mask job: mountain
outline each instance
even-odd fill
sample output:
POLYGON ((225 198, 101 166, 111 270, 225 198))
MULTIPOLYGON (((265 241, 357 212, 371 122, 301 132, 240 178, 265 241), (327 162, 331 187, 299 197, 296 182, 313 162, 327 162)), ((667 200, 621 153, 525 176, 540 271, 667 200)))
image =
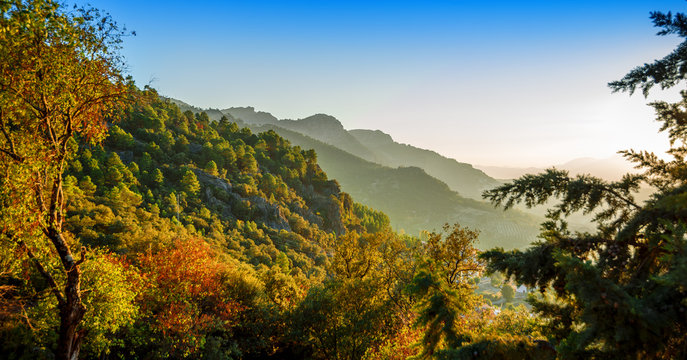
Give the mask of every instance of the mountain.
POLYGON ((357 201, 387 214, 394 229, 416 235, 425 230, 440 230, 445 223, 458 223, 481 231, 479 246, 484 249, 499 246, 506 248, 521 248, 526 246, 538 235, 541 218, 518 210, 504 211, 478 199, 482 191, 501 184, 468 164, 460 163, 431 151, 397 143, 387 134, 380 131, 362 130, 347 131, 337 118, 324 114, 318 114, 298 120, 280 120, 266 112, 257 111, 252 107, 232 107, 220 111, 226 116, 248 126, 255 133, 273 131, 293 144, 304 149, 315 149, 319 166, 357 201))
POLYGON ((103 148, 84 144, 66 172, 73 202, 66 228, 87 245, 107 246, 120 253, 138 251, 152 245, 156 246, 172 237, 202 236, 212 243, 220 244, 234 257, 246 262, 270 265, 280 251, 306 275, 311 273, 318 257, 324 256, 321 244, 346 231, 379 228, 384 224, 373 226, 355 218, 382 219, 375 211, 357 206, 335 181, 329 179, 317 163, 315 153, 293 146, 274 132, 255 134, 228 121, 211 121, 206 117, 180 111, 185 108, 193 110, 192 106, 160 99, 149 104, 137 104, 127 111, 126 117, 110 127, 103 148), (165 240, 155 237, 164 235, 165 240))
POLYGON ((271 114, 266 112, 259 111, 255 111, 254 107, 233 107, 226 109, 220 111, 224 114, 229 115, 236 119, 239 119, 246 123, 253 124, 276 124, 279 120, 271 114))
POLYGON ((485 190, 498 186, 501 182, 485 174, 482 170, 476 169, 470 164, 460 162, 443 156, 433 151, 395 142, 390 135, 378 130, 369 130, 359 129, 347 131, 339 120, 330 115, 320 114, 297 120, 278 120, 268 113, 255 111, 251 106, 244 108, 231 108, 221 111, 248 124, 272 124, 282 128, 292 130, 336 147, 370 162, 394 168, 412 166, 421 168, 430 175, 444 182, 453 190, 466 197, 481 201, 481 193, 485 190), (270 121, 262 120, 269 117, 270 121))
POLYGON ((282 120, 275 124, 280 127, 295 131, 336 147, 364 159, 374 162, 377 157, 372 151, 344 129, 343 125, 335 118, 329 115, 323 114, 317 114, 306 118, 297 120, 282 120))
POLYGON ((225 113, 248 124, 256 125, 269 124, 276 125, 281 128, 292 130, 319 140, 323 142, 334 146, 359 157, 369 160, 377 158, 374 154, 347 131, 337 119, 329 115, 323 114, 317 114, 303 119, 295 120, 278 120, 270 114, 265 112, 257 112, 251 107, 243 108, 230 108, 222 111, 225 113))
POLYGON ((378 130, 367 130, 357 129, 348 132, 374 153, 378 163, 391 167, 408 166, 420 167, 430 175, 446 183, 450 188, 463 196, 479 200, 483 191, 501 185, 499 181, 491 177, 469 164, 459 162, 454 159, 445 157, 433 151, 423 149, 408 145, 395 142, 390 135, 378 130))
POLYGON ((465 198, 453 191, 444 183, 417 167, 405 167, 393 168, 372 163, 336 147, 300 133, 282 128, 277 125, 249 125, 252 131, 258 133, 273 130, 291 143, 305 149, 314 149, 317 155, 317 160, 324 171, 341 185, 342 190, 348 193, 359 202, 385 213, 390 216, 392 228, 417 235, 422 230, 440 230, 443 224, 458 222, 462 225, 481 230, 479 247, 484 249, 499 246, 506 248, 521 248, 527 246, 538 233, 540 218, 515 210, 504 211, 493 207, 488 203, 465 198))

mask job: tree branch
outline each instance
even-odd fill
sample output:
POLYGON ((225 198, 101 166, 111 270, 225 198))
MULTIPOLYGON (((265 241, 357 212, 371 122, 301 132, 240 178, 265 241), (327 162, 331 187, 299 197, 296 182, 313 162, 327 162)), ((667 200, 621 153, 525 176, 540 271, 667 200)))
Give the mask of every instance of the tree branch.
POLYGON ((15 145, 14 141, 8 132, 5 126, 4 121, 5 114, 4 109, 0 108, 0 130, 4 136, 6 140, 9 145, 9 151, 4 149, 0 149, 0 150, 7 154, 17 162, 23 162, 23 158, 17 154, 15 145))
POLYGON ((641 209, 641 206, 637 205, 637 204, 618 193, 614 190, 607 186, 602 186, 603 189, 627 204, 628 205, 635 208, 637 210, 641 209))
POLYGON ((58 286, 55 280, 35 256, 31 250, 22 239, 19 242, 22 247, 23 247, 41 275, 46 279, 58 301, 59 306, 63 306, 66 302, 63 296, 60 291, 58 286))

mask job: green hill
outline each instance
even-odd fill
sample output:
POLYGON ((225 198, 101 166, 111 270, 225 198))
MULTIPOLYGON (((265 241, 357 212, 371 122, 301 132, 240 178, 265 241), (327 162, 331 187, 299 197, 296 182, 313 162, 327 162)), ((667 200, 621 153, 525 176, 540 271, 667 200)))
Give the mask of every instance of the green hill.
POLYGON ((66 172, 72 195, 67 224, 69 231, 88 245, 105 246, 120 253, 136 252, 151 246, 163 246, 175 237, 201 236, 225 249, 233 257, 246 263, 271 266, 281 255, 304 277, 320 276, 325 258, 322 245, 348 230, 372 230, 384 227, 385 219, 372 210, 355 205, 349 195, 341 192, 336 181, 330 180, 318 165, 316 153, 292 145, 273 131, 256 134, 229 121, 211 121, 206 113, 193 113, 193 106, 158 98, 149 104, 136 104, 125 113, 124 119, 111 126, 103 147, 94 147, 84 144, 66 172), (376 225, 357 218, 378 219, 376 225))

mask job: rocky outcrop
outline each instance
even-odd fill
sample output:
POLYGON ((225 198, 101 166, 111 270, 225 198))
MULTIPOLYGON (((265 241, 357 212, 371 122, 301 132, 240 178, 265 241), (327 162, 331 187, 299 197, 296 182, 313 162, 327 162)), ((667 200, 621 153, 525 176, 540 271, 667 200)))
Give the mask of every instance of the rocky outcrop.
POLYGON ((201 184, 205 185, 205 201, 210 206, 220 209, 222 214, 226 216, 234 216, 232 212, 231 202, 247 202, 250 206, 253 219, 260 219, 262 223, 271 228, 278 230, 286 230, 291 231, 288 220, 284 215, 281 208, 277 205, 269 203, 266 199, 258 196, 254 196, 244 197, 237 193, 230 182, 224 179, 209 174, 199 169, 192 169, 201 184))

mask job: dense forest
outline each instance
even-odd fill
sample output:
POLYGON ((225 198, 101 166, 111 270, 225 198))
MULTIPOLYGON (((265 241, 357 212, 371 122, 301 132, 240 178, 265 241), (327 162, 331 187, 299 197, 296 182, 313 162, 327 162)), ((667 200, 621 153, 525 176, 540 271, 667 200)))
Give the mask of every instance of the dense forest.
MULTIPOLYGON (((530 206, 554 201, 538 240, 523 250, 476 250, 481 231, 456 224, 417 236, 395 233, 386 214, 358 203, 321 169, 315 151, 295 146, 273 131, 254 133, 228 116, 212 121, 207 113, 184 111, 150 87, 139 88, 124 74, 120 48, 125 33, 109 16, 91 8, 67 8, 51 0, 0 1, 0 359, 522 359, 639 358, 676 359, 687 357, 687 191, 686 187, 687 91, 679 104, 654 103, 658 119, 671 140, 670 161, 647 152, 627 151, 623 153, 646 172, 613 182, 552 169, 538 175, 529 175, 484 193, 485 199, 508 208, 520 203, 530 206), (575 211, 593 214, 597 228, 593 233, 570 232, 564 219, 575 211), (643 183, 656 189, 650 200, 638 204, 633 195, 643 183), (516 284, 531 288, 527 306, 515 306, 516 284)), ((626 77, 609 85, 616 91, 649 91, 652 86, 670 87, 684 79, 685 42, 665 58, 632 70, 626 77)), ((687 36, 686 16, 656 13, 651 16, 663 35, 687 36)))

